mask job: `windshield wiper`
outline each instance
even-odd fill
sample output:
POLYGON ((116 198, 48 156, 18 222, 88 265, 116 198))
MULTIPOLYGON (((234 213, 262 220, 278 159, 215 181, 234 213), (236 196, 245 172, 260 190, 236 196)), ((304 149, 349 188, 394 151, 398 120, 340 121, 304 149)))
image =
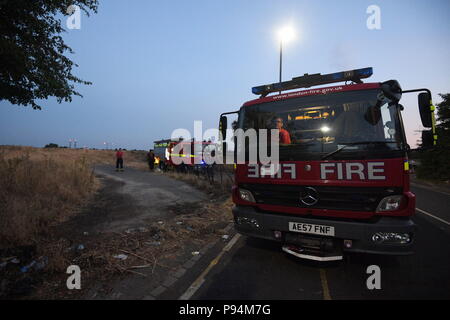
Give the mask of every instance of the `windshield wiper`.
POLYGON ((343 144, 343 146, 323 156, 321 159, 324 160, 337 153, 349 146, 355 145, 372 144, 382 144, 391 143, 395 143, 397 142, 383 141, 366 141, 362 142, 343 142, 338 144, 343 144))

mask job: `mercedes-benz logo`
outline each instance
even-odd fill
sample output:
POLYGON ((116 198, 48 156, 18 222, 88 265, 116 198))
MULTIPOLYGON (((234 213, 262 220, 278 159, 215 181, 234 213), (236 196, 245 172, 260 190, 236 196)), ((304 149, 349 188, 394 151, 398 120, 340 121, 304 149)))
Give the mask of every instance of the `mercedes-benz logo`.
POLYGON ((300 201, 304 204, 308 206, 311 206, 317 203, 319 199, 318 194, 318 192, 313 188, 311 187, 307 187, 303 189, 300 194, 300 201))

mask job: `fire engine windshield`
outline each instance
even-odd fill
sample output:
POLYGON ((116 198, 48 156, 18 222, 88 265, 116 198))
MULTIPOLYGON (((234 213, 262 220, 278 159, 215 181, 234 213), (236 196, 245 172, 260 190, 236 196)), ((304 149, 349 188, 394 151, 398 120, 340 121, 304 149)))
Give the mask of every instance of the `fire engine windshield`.
POLYGON ((319 159, 324 155, 342 148, 342 152, 336 152, 336 157, 344 157, 355 153, 380 155, 380 153, 388 153, 392 155, 394 151, 399 151, 403 146, 404 136, 397 105, 380 94, 380 89, 334 93, 325 95, 309 96, 243 107, 240 112, 239 127, 245 130, 250 129, 279 129, 280 133, 279 141, 280 145, 280 160, 313 159, 319 159))

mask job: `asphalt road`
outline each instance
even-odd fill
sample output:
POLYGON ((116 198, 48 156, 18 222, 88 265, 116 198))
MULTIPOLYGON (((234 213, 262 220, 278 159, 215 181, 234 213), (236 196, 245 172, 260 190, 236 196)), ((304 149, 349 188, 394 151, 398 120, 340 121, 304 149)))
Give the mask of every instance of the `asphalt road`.
POLYGON ((98 176, 111 179, 120 184, 116 191, 121 196, 121 200, 118 206, 118 212, 110 217, 101 227, 109 231, 122 231, 128 228, 133 228, 140 227, 146 224, 146 221, 153 220, 159 217, 166 217, 170 214, 167 209, 169 206, 193 203, 207 199, 206 195, 195 188, 189 185, 162 175, 151 172, 145 172, 131 168, 127 168, 122 172, 116 172, 113 166, 103 165, 96 165, 95 172, 98 176))
POLYGON ((416 240, 416 255, 397 257, 355 254, 347 255, 344 261, 323 263, 302 260, 281 251, 280 245, 268 241, 241 237, 227 254, 223 255, 220 261, 207 275, 203 284, 192 297, 192 299, 450 299, 450 192, 434 189, 427 186, 413 184, 412 189, 417 197, 417 211, 414 219, 419 228, 416 240), (381 271, 381 290, 368 290, 366 283, 368 276, 367 267, 371 265, 378 265, 381 271))

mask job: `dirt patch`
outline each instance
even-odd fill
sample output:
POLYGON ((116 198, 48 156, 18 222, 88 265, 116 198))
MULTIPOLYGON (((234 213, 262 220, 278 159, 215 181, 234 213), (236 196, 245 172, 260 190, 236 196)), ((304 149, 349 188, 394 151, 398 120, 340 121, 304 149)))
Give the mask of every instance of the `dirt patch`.
MULTIPOLYGON (((19 248, 15 251, 1 253, 1 257, 6 258, 15 257, 20 262, 16 264, 9 261, 0 272, 1 278, 0 297, 16 299, 115 299, 138 299, 144 296, 167 276, 168 272, 173 271, 207 243, 217 240, 224 233, 224 229, 231 221, 231 201, 227 195, 206 197, 202 200, 192 202, 176 201, 172 204, 162 201, 164 205, 156 205, 152 214, 148 214, 149 208, 130 194, 124 191, 128 182, 103 176, 102 186, 91 202, 73 218, 54 227, 43 237, 38 246, 19 248), (82 271, 82 290, 68 290, 66 286, 67 277, 66 270, 69 265, 78 265, 82 271), (28 265, 34 261, 36 262, 23 273, 20 268, 28 265)), ((159 178, 143 176, 144 172, 129 172, 135 183, 159 178)), ((164 181, 158 183, 168 189, 172 182, 188 195, 190 191, 176 181, 164 181)))

